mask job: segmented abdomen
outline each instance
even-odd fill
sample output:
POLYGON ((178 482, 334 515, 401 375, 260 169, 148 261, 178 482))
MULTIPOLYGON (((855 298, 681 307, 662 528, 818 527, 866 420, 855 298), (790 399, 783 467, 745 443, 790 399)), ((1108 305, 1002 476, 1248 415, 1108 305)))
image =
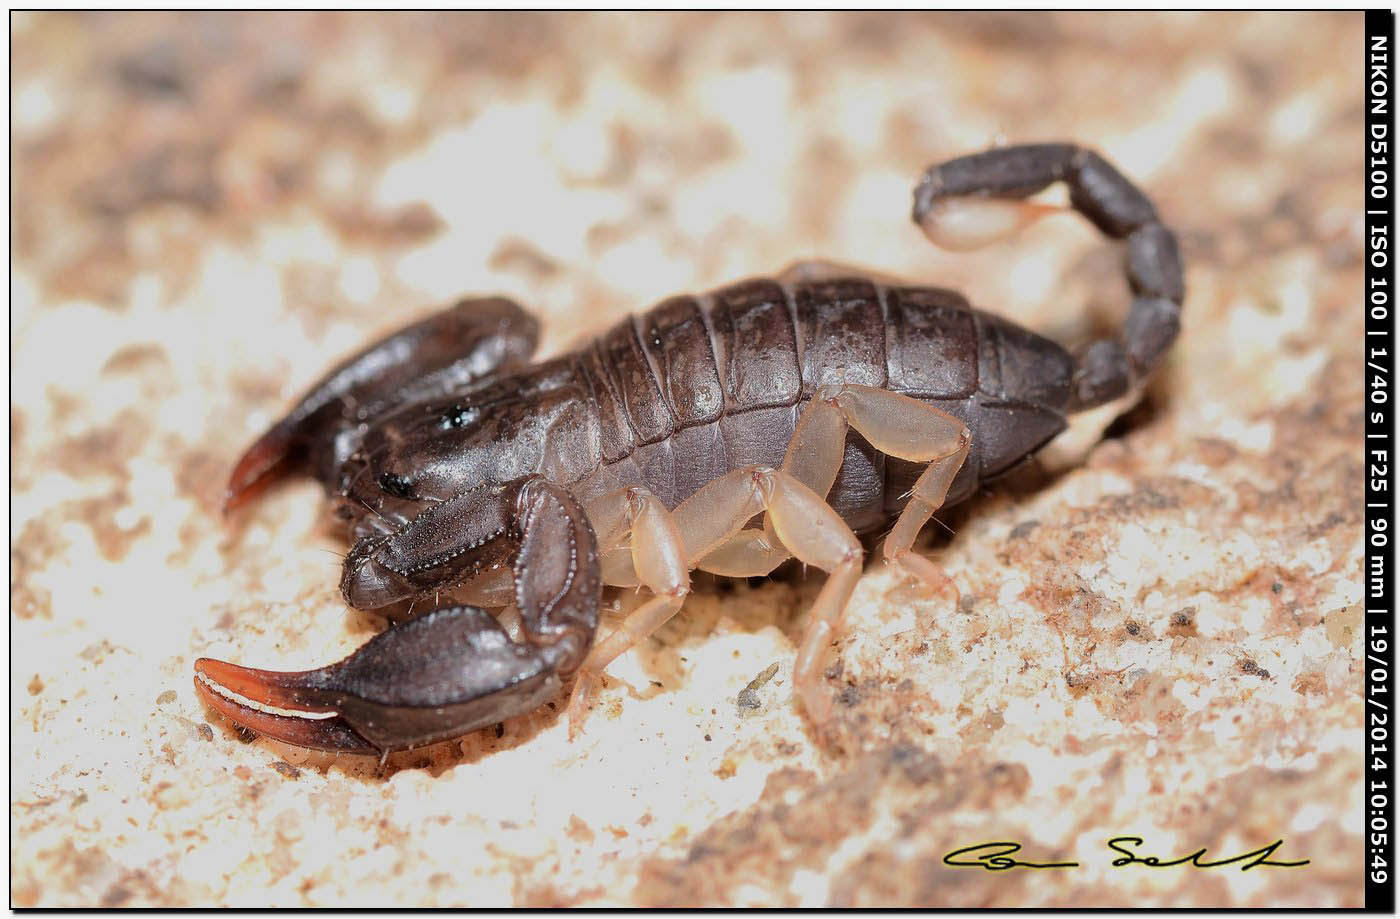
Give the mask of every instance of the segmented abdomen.
MULTIPOLYGON (((1072 361, 1062 348, 1009 323, 973 309, 955 292, 929 287, 889 287, 854 278, 784 284, 771 280, 746 281, 699 296, 677 296, 618 324, 580 354, 580 364, 598 408, 603 465, 625 463, 636 472, 603 478, 639 479, 672 506, 710 479, 742 464, 780 463, 802 404, 823 384, 847 382, 885 388, 921 399, 963 418, 974 431, 974 449, 950 496, 954 500, 972 489, 981 477, 997 473, 1060 429, 1058 411, 1067 396, 1072 361), (1055 410, 1055 417, 1040 417, 1039 407, 1055 410)), ((887 461, 854 436, 848 440, 846 461, 831 498, 843 516, 873 519, 897 507, 916 467, 887 461)))

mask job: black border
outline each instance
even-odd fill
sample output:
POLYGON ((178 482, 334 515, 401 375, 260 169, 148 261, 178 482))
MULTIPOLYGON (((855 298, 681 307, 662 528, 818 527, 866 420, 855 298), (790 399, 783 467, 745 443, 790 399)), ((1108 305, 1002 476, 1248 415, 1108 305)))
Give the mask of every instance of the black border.
POLYGON ((1365 13, 1364 92, 1366 117, 1365 160, 1366 287, 1364 297, 1365 322, 1366 478, 1365 594, 1364 727, 1365 784, 1363 821, 1366 828, 1366 910, 1394 913, 1394 769, 1392 743, 1393 676, 1395 667, 1394 597, 1391 586, 1393 574, 1393 416, 1391 384, 1394 367, 1393 169, 1394 127, 1391 75, 1394 43, 1394 12, 1370 9, 1365 13))

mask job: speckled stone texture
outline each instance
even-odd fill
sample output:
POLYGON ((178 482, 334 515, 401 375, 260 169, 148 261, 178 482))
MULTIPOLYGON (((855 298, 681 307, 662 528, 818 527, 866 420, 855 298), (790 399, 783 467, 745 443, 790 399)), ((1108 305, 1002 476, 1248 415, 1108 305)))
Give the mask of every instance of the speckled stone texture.
POLYGON ((1362 898, 1361 617, 1361 15, 1254 15, 16 15, 13 21, 11 882, 13 905, 993 905, 1359 906, 1362 898), (1048 219, 1010 243, 967 256, 934 251, 908 221, 911 187, 926 164, 996 143, 1069 138, 1097 147, 1148 190, 1183 241, 1189 288, 1182 336, 1144 398, 1079 463, 1052 455, 943 516, 922 547, 956 578, 962 602, 927 595, 874 563, 861 581, 828 675, 837 710, 834 743, 820 747, 792 701, 791 661, 821 575, 700 586, 675 620, 613 667, 584 737, 570 744, 557 709, 386 762, 309 753, 239 734, 197 702, 190 674, 197 655, 292 670, 337 660, 382 625, 343 606, 336 585, 343 545, 312 482, 289 483, 231 522, 218 514, 224 476, 241 449, 336 358, 466 292, 502 292, 539 312, 551 352, 671 293, 706 288, 817 255, 963 291, 979 304, 1072 343, 1118 320, 1128 299, 1118 252, 1074 216, 1048 219), (1142 854, 1233 856, 1284 839, 1275 860, 1312 859, 1304 868, 1112 868, 1107 839, 1143 836, 1142 854), (1076 869, 993 872, 942 864, 949 850, 996 839, 1022 841, 1025 860, 1080 862, 1076 869))

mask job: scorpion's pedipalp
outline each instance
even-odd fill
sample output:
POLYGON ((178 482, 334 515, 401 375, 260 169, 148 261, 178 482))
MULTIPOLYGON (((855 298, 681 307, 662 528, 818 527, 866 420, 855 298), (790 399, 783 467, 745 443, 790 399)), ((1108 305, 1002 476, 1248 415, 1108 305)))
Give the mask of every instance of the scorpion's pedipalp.
POLYGON ((515 600, 521 615, 523 641, 515 641, 492 615, 472 605, 438 609, 384 631, 341 662, 317 670, 284 673, 246 668, 206 658, 196 662, 196 689, 211 706, 241 726, 299 746, 353 753, 386 752, 420 746, 466 733, 534 709, 561 692, 561 679, 578 667, 591 644, 599 615, 600 576, 595 539, 584 512, 564 489, 535 476, 508 489, 514 518, 510 528, 519 544, 514 558, 515 600))
POLYGON ((378 752, 374 746, 351 730, 334 709, 299 701, 297 679, 305 674, 256 670, 202 657, 195 664, 195 689, 207 705, 240 726, 284 742, 307 748, 341 752, 368 753, 378 752))
POLYGON ((405 600, 432 595, 443 589, 466 583, 508 564, 514 547, 515 485, 485 485, 474 488, 439 503, 431 504, 384 535, 372 535, 361 538, 352 547, 342 568, 341 593, 348 604, 359 609, 376 609, 405 600))
POLYGON ((226 515, 255 497, 286 472, 296 453, 295 447, 297 439, 295 426, 284 420, 267 431, 240 457, 230 475, 222 510, 226 515))
POLYGON ((537 647, 515 643, 492 615, 475 607, 442 608, 381 633, 341 662, 316 670, 286 673, 251 669, 203 658, 196 663, 196 689, 209 704, 239 725, 275 739, 305 747, 348 753, 380 753, 411 748, 457 736, 532 710, 559 693, 561 685, 550 655, 537 647))
POLYGON ((337 365, 306 393, 289 414, 261 436, 236 464, 228 484, 224 512, 240 506, 282 475, 303 471, 311 473, 330 489, 349 455, 354 451, 362 425, 397 406, 448 395, 486 381, 498 373, 527 364, 538 340, 538 322, 511 301, 498 297, 466 299, 421 321, 394 332, 337 365))
POLYGON ((553 664, 563 676, 571 673, 579 666, 593 641, 599 619, 602 585, 597 540, 587 515, 568 490, 541 477, 532 477, 523 483, 516 501, 516 522, 521 542, 514 561, 515 603, 521 614, 523 629, 531 641, 548 648, 553 664))

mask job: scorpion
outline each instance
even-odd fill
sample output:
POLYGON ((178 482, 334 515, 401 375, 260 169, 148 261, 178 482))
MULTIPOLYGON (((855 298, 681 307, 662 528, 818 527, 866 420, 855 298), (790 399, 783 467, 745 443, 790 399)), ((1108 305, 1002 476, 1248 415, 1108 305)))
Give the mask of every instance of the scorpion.
POLYGON ((915 189, 913 218, 933 244, 963 250, 1008 237, 1058 207, 1030 199, 1057 181, 1066 184, 1070 206, 1125 249, 1132 304, 1118 331, 1075 351, 976 308, 955 291, 878 280, 827 262, 798 263, 776 279, 745 280, 700 296, 675 296, 618 324, 579 350, 531 364, 539 324, 513 302, 499 297, 468 299, 386 337, 336 366, 241 456, 229 479, 226 512, 290 473, 319 479, 350 534, 339 588, 350 607, 385 611, 392 624, 338 664, 301 672, 268 672, 201 657, 195 664, 195 688, 208 705, 244 728, 304 748, 381 755, 455 737, 541 707, 575 680, 567 711, 570 738, 580 729, 605 666, 671 618, 687 600, 693 568, 728 577, 764 576, 791 557, 828 573, 811 609, 793 666, 794 695, 819 731, 832 712, 822 666, 864 565, 863 535, 886 528, 882 557, 935 592, 952 585, 939 566, 912 548, 929 518, 1029 457, 1067 427, 1067 415, 1134 395, 1177 335, 1185 290, 1179 246, 1145 195, 1099 154, 1070 143, 1004 146, 930 166, 915 189), (649 596, 610 633, 596 642, 603 586, 648 588, 649 596), (412 617, 410 604, 445 594, 450 602, 412 617))

